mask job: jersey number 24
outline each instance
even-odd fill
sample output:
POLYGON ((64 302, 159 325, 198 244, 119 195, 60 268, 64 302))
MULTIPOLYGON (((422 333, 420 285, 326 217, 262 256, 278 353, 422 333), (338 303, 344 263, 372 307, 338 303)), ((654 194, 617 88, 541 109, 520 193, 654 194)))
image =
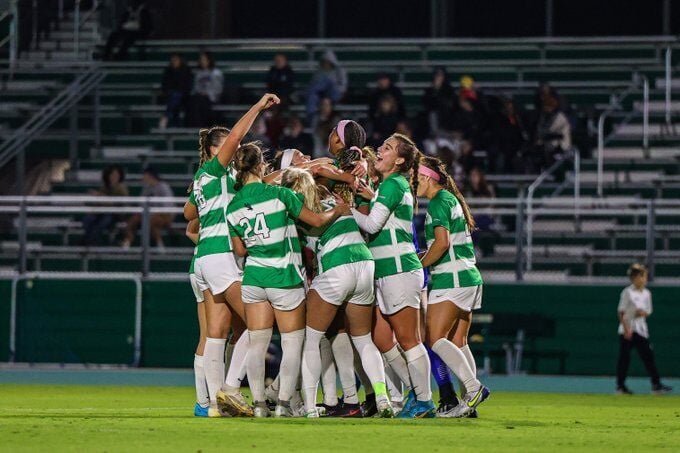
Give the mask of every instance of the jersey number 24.
POLYGON ((270 230, 267 226, 264 213, 260 212, 255 215, 254 224, 255 225, 251 226, 249 220, 244 217, 239 222, 240 226, 244 228, 243 237, 244 241, 253 241, 255 238, 251 235, 258 235, 265 239, 269 238, 270 234, 270 230))

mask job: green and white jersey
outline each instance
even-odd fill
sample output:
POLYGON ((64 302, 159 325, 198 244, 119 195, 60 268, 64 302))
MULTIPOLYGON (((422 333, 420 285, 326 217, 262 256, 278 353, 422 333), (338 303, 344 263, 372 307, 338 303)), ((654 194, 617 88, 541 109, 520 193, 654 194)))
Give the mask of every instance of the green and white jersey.
POLYGON ((261 183, 250 183, 240 189, 230 203, 227 210, 227 218, 231 236, 240 237, 248 251, 245 266, 242 284, 267 288, 282 288, 298 286, 303 282, 303 268, 300 244, 295 223, 303 207, 302 201, 290 189, 261 183))
POLYGON ((442 189, 429 201, 425 225, 425 234, 428 248, 433 244, 435 236, 434 229, 438 226, 445 228, 449 233, 449 250, 436 262, 430 267, 431 273, 429 286, 431 290, 477 286, 483 283, 481 275, 476 266, 475 253, 471 235, 466 222, 462 207, 454 195, 446 190, 442 189))
POLYGON ((369 236, 368 246, 375 261, 375 279, 396 274, 416 270, 422 268, 413 243, 412 223, 413 215, 413 197, 411 193, 409 183, 403 175, 394 172, 386 178, 379 186, 371 203, 371 210, 378 202, 386 207, 390 212, 388 219, 381 231, 369 236))
POLYGON ((198 210, 200 226, 199 233, 199 241, 197 247, 197 257, 199 258, 206 255, 231 252, 232 247, 225 215, 226 209, 236 193, 234 188, 235 180, 231 166, 226 168, 222 166, 218 159, 214 157, 199 168, 194 177, 193 188, 189 201, 196 206, 198 210))
MULTIPOLYGON (((317 257, 319 274, 341 265, 373 259, 353 215, 339 217, 318 236, 313 236, 314 230, 304 236, 307 247, 314 251, 317 257)), ((335 199, 329 198, 322 201, 322 206, 326 212, 336 207, 335 199)))
POLYGON ((197 247, 195 247, 194 250, 190 264, 189 273, 190 275, 195 273, 195 263, 197 252, 197 247))

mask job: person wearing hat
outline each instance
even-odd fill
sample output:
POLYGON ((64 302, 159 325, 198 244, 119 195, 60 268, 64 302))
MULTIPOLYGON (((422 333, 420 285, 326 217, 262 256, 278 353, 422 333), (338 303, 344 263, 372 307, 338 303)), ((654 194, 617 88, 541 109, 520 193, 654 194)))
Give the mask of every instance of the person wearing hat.
MULTIPOLYGON (((168 183, 162 180, 157 170, 151 166, 146 166, 143 171, 143 186, 141 197, 157 197, 170 198, 174 195, 172 189, 168 183)), ((164 244, 161 235, 164 229, 168 228, 172 224, 173 215, 169 213, 154 213, 150 215, 150 234, 151 238, 160 249, 164 248, 164 244)), ((141 224, 142 220, 141 214, 134 214, 128 221, 125 231, 125 235, 121 245, 124 248, 129 248, 134 239, 135 235, 141 224)))
POLYGON ((369 102, 369 108, 368 113, 370 121, 374 122, 376 118, 380 101, 384 97, 388 95, 392 96, 396 102, 397 106, 397 111, 399 118, 404 118, 406 115, 402 91, 393 82, 389 74, 385 72, 378 73, 376 80, 376 88, 371 94, 369 102))

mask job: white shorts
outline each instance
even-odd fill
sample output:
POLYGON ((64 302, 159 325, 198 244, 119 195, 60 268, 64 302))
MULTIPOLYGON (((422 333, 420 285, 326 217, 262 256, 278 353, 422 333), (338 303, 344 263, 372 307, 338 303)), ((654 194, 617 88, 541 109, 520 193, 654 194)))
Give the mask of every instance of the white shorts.
POLYGON ((376 294, 377 304, 383 314, 388 315, 394 314, 406 307, 412 307, 416 309, 420 309, 422 283, 424 278, 422 268, 417 270, 405 272, 380 278, 375 281, 376 294))
POLYGON ((194 272, 199 288, 205 289, 209 289, 213 295, 221 294, 229 288, 233 283, 242 281, 242 271, 238 267, 235 259, 233 253, 217 253, 196 258, 194 266, 194 272))
POLYGON ((208 287, 201 288, 199 284, 195 274, 191 273, 189 276, 191 286, 197 303, 201 303, 205 301, 203 293, 204 290, 208 289, 208 287))
POLYGON ((303 286, 291 288, 266 288, 255 286, 243 285, 241 289, 242 293, 242 299, 244 303, 258 303, 268 301, 274 309, 282 311, 290 311, 296 308, 302 303, 305 298, 305 291, 303 286))
POLYGON ((331 304, 338 306, 342 305, 345 301, 360 305, 371 305, 374 301, 374 262, 369 260, 360 262, 350 263, 335 267, 316 276, 313 280, 310 289, 316 290, 323 300, 331 304))
POLYGON ((439 290, 431 290, 428 296, 428 303, 429 305, 447 301, 451 302, 461 309, 469 312, 481 308, 482 300, 482 285, 477 286, 445 289, 439 290))

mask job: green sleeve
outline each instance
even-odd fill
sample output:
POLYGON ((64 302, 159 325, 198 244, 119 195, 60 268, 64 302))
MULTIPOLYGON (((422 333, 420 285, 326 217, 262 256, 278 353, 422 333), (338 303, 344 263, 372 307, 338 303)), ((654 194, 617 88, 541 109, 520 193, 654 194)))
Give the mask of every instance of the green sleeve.
POLYGON ((383 204, 391 213, 398 207, 402 200, 404 195, 404 191, 397 182, 392 179, 389 179, 382 182, 378 189, 378 194, 375 202, 383 204))
POLYGON ((285 205, 288 213, 292 218, 296 219, 298 218, 303 207, 302 197, 297 195, 291 190, 285 187, 279 187, 278 197, 285 205))
POLYGON ((220 177, 227 174, 227 168, 223 167, 217 158, 218 157, 214 157, 206 162, 202 167, 205 172, 211 176, 220 177))
POLYGON ((197 206, 196 199, 195 201, 194 191, 192 190, 189 195, 188 200, 188 202, 194 206, 197 206))

